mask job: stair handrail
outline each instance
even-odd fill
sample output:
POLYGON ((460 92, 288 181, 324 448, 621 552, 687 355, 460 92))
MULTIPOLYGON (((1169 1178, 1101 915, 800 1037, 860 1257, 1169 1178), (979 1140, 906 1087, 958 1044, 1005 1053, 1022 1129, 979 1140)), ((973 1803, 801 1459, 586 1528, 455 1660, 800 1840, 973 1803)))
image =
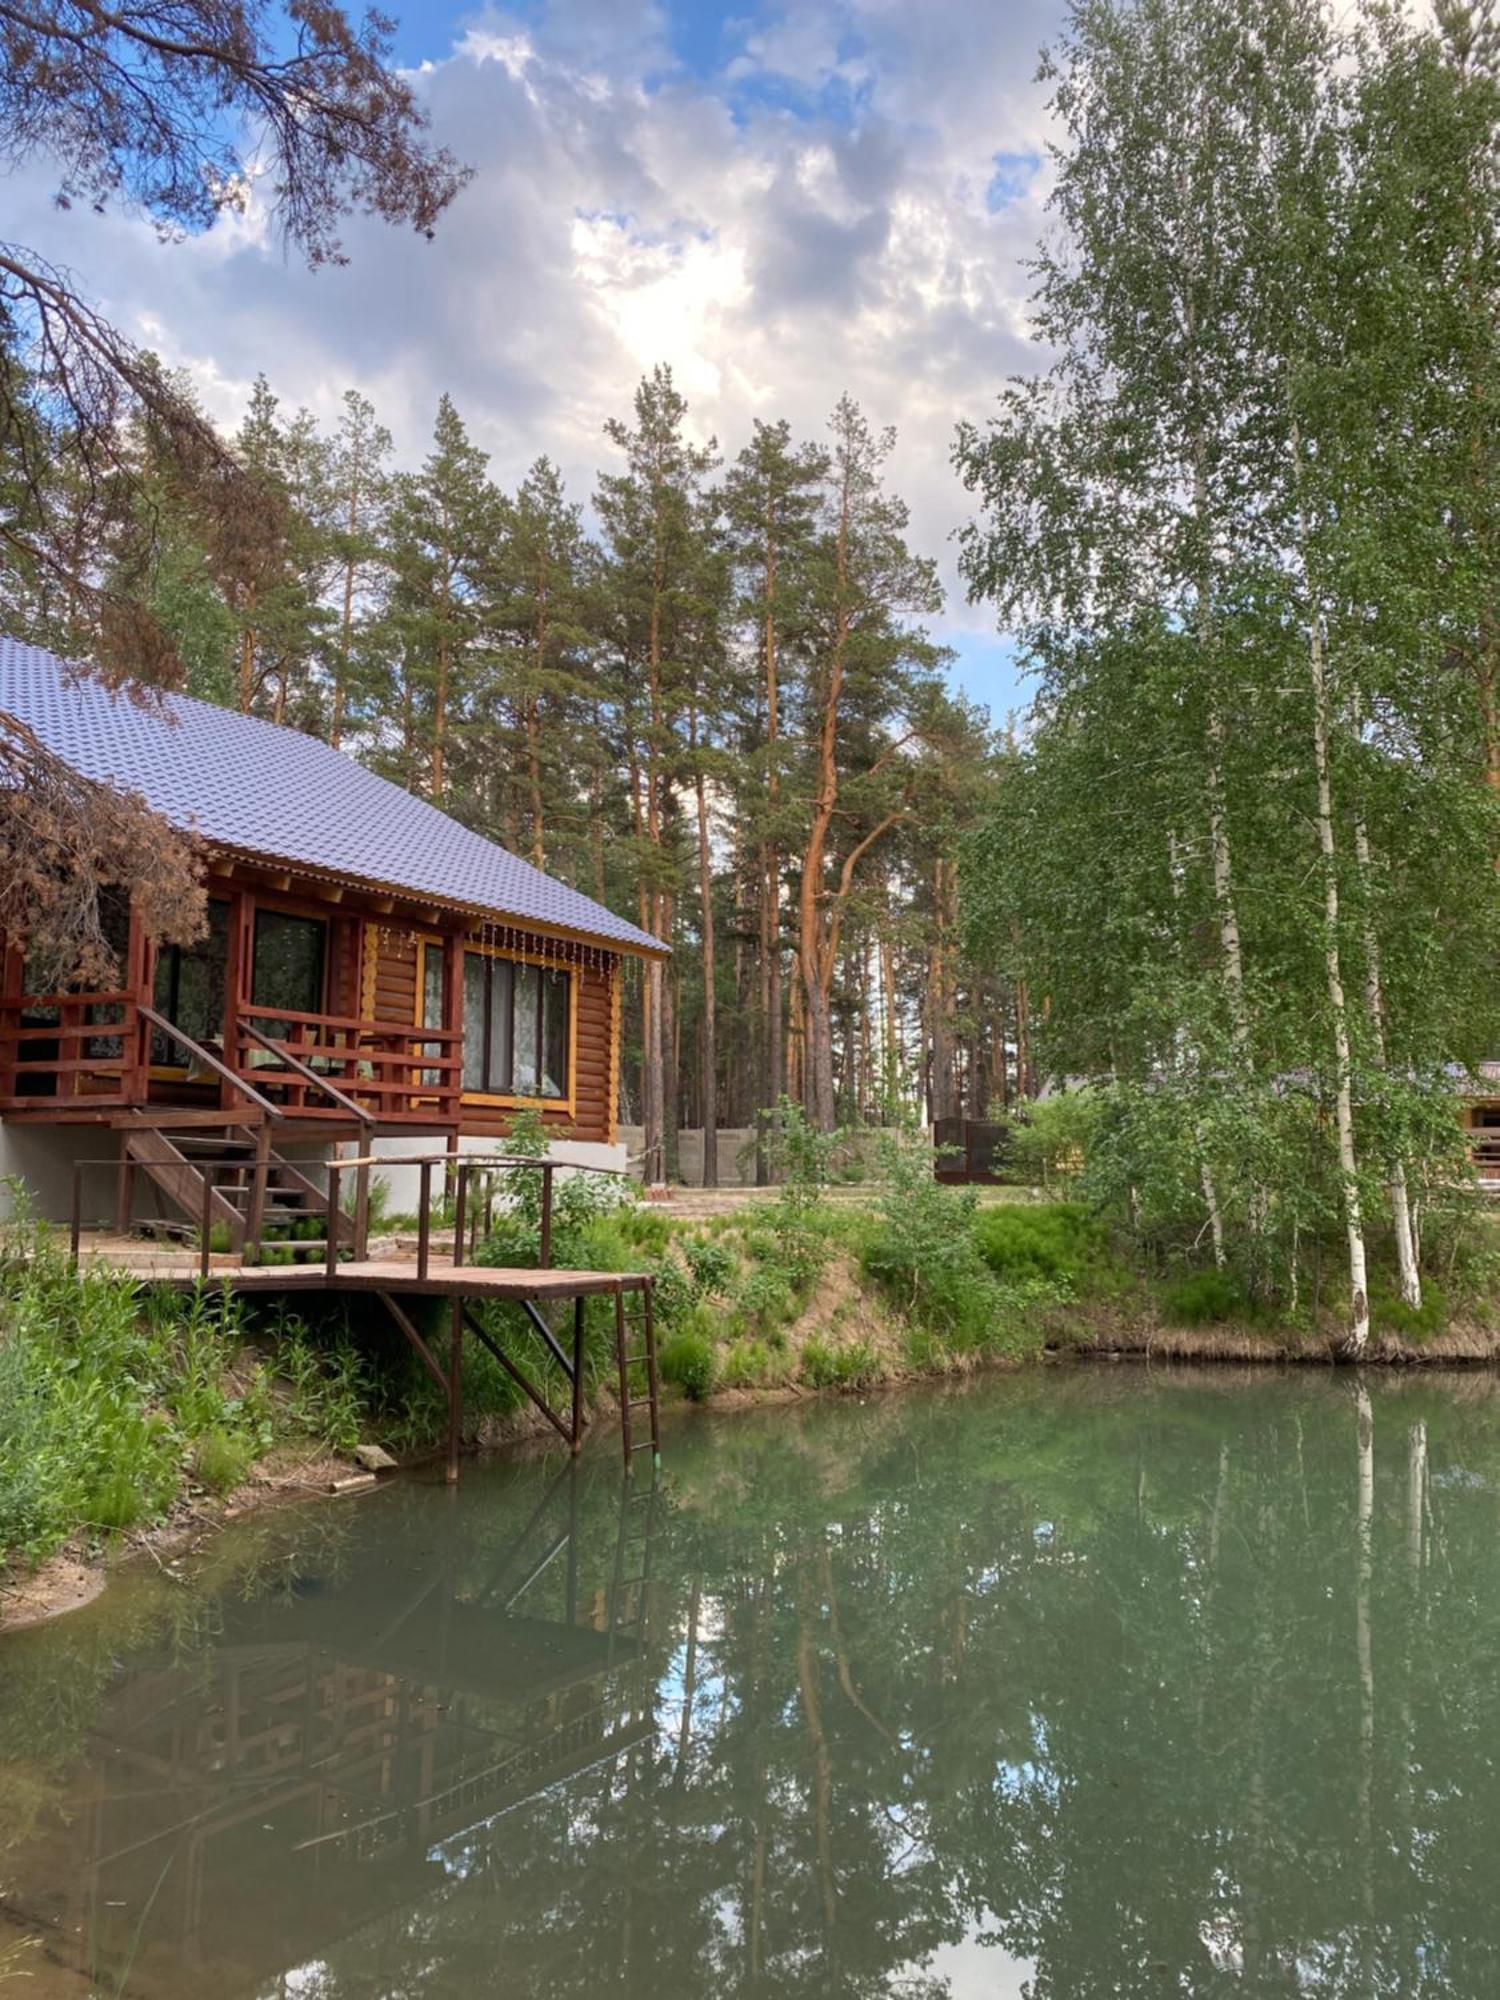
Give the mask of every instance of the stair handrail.
POLYGON ((258 1108, 273 1122, 283 1122, 287 1116, 282 1109, 257 1090, 229 1065, 221 1060, 153 1008, 142 1002, 137 1002, 137 1012, 140 1017, 173 1040, 205 1068, 228 1083, 258 1108))
POLYGON ((256 1041, 303 1081, 319 1089, 341 1109, 350 1114, 368 1131, 375 1123, 374 1116, 365 1108, 339 1090, 326 1078, 294 1056, 276 1038, 268 1036, 242 1017, 239 1023, 240 1033, 256 1041))

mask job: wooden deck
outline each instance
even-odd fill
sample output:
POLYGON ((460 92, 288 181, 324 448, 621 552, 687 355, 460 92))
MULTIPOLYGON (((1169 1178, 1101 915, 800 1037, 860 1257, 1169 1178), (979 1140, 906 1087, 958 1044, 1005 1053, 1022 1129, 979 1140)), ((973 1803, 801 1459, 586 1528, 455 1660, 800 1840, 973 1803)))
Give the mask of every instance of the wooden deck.
POLYGON ((653 1321, 653 1279, 649 1273, 563 1269, 553 1266, 497 1267, 434 1256, 426 1231, 417 1256, 339 1256, 335 1243, 316 1262, 282 1264, 150 1247, 127 1235, 100 1233, 90 1241, 75 1232, 74 1253, 80 1267, 178 1290, 208 1289, 271 1297, 312 1293, 366 1296, 379 1305, 406 1340, 448 1405, 447 1475, 457 1480, 462 1433, 463 1357, 466 1336, 484 1348, 576 1455, 589 1425, 585 1312, 590 1298, 612 1300, 613 1361, 622 1450, 627 1475, 638 1451, 651 1451, 654 1465, 660 1465, 659 1389, 653 1321), (480 1309, 495 1303, 513 1304, 568 1387, 566 1407, 555 1408, 540 1378, 499 1340, 480 1309), (441 1357, 402 1302, 422 1298, 447 1302, 448 1351, 441 1357), (570 1308, 571 1327, 552 1323, 545 1309, 560 1302, 570 1308), (636 1412, 641 1412, 646 1435, 637 1435, 636 1412))
MULTIPOLYGON (((642 1292, 652 1283, 648 1274, 488 1266, 432 1258, 424 1276, 413 1259, 397 1257, 341 1261, 331 1275, 324 1262, 296 1265, 242 1263, 226 1256, 211 1258, 206 1282, 239 1292, 356 1291, 513 1302, 558 1300, 642 1292)), ((141 1252, 139 1246, 84 1249, 84 1261, 141 1281, 189 1290, 205 1282, 197 1254, 141 1252)))

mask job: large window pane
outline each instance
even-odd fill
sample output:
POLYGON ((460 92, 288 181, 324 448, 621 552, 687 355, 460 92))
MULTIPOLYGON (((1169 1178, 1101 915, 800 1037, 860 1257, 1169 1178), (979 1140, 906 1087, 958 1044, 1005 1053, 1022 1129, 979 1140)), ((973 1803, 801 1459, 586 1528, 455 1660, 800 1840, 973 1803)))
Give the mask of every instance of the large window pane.
POLYGON ((464 1090, 475 1094, 555 1098, 566 1097, 570 975, 467 950, 464 971, 464 1090))
POLYGON ((565 1097, 568 1093, 567 1057, 568 1047, 569 975, 556 969, 544 973, 542 988, 543 1022, 543 1071, 539 1094, 548 1097, 565 1097))
POLYGON ((483 953, 466 951, 464 962, 464 1001, 463 1086, 466 1091, 481 1092, 486 1090, 488 967, 491 962, 483 953))
POLYGON ((519 965, 514 968, 515 980, 513 1089, 517 1096, 537 1096, 539 1079, 538 1046, 540 1015, 540 969, 534 966, 519 965))
MULTIPOLYGON (((323 921, 265 909, 256 912, 251 996, 255 1007, 281 1008, 300 1013, 322 1012, 326 927, 323 921)), ((263 1033, 285 1033, 285 1023, 257 1021, 263 1033)))
POLYGON ((509 960, 489 958, 490 1006, 488 1049, 487 1090, 493 1094, 509 1094, 512 1088, 512 1059, 513 1037, 512 1006, 512 975, 516 969, 509 960))
MULTIPOLYGON (((209 901, 207 935, 190 946, 165 946, 158 952, 154 986, 154 1007, 198 1043, 212 1045, 217 1052, 223 1036, 225 1008, 228 925, 228 903, 222 899, 209 901)), ((153 1031, 151 1061, 155 1066, 181 1068, 188 1063, 188 1055, 181 1045, 159 1031, 153 1031)))

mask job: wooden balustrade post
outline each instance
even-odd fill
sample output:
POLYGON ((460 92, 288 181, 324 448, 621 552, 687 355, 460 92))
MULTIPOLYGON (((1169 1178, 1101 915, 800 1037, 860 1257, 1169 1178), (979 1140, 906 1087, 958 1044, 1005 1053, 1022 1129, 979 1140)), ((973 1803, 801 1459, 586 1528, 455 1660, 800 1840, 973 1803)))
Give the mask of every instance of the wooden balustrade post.
POLYGON ((464 942, 461 935, 450 933, 444 939, 444 971, 442 1020, 443 1036, 441 1060, 446 1064, 456 1060, 457 1067, 445 1067, 440 1071, 439 1100, 442 1121, 457 1131, 461 1115, 464 1015, 464 942))
POLYGON ((430 1203, 431 1197, 432 1163, 430 1159, 424 1159, 420 1164, 419 1175, 418 1248, 417 1273, 419 1280, 425 1280, 428 1274, 430 1230, 430 1203))
POLYGON ((462 1350, 464 1327, 464 1302, 459 1296, 452 1300, 449 1369, 449 1416, 446 1471, 446 1484, 456 1485, 459 1477, 459 1460, 462 1437, 462 1350))
POLYGON ((329 1161, 328 1169, 326 1247, 325 1267, 327 1277, 332 1281, 337 1269, 341 1214, 341 1193, 342 1167, 336 1158, 329 1161))
POLYGON ((247 1208, 244 1253, 245 1261, 257 1264, 261 1262, 270 1152, 270 1127, 263 1119, 256 1131, 255 1150, 247 1208))
POLYGON ((214 1187, 214 1167, 212 1163, 204 1163, 200 1169, 203 1185, 200 1221, 200 1280, 206 1281, 210 1273, 212 1218, 212 1206, 214 1187))
POLYGON ((361 1163, 356 1170, 356 1197, 354 1239, 354 1257, 364 1261, 368 1256, 370 1201, 370 1169, 368 1161, 372 1143, 369 1127, 362 1127, 358 1143, 361 1150, 361 1163))
POLYGON ((456 1170, 456 1180, 452 1263, 456 1269, 463 1263, 465 1251, 465 1232, 470 1165, 467 1161, 459 1160, 456 1170))
POLYGON ((584 1427, 584 1384, 586 1299, 581 1295, 574 1299, 574 1321, 572 1354, 571 1449, 574 1457, 581 1451, 584 1427))
POLYGON ((550 1268, 552 1260, 552 1218, 554 1166, 550 1161, 542 1164, 542 1195, 540 1229, 540 1264, 542 1268, 550 1268))

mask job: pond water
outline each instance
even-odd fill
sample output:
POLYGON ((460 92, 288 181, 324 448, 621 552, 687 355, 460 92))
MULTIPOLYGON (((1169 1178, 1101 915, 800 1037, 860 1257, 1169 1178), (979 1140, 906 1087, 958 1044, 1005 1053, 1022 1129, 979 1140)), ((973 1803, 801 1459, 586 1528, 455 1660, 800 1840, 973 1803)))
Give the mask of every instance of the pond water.
POLYGON ((1495 1379, 1155 1371, 1124 1367, 1052 1371, 940 1390, 675 1420, 660 1484, 626 1491, 611 1452, 468 1467, 457 1495, 422 1479, 245 1523, 219 1537, 186 1583, 148 1569, 67 1621, 0 1641, 0 1980, 22 1995, 384 2000, 386 1996, 907 1996, 1486 1995, 1500 1992, 1500 1396, 1495 1379))

